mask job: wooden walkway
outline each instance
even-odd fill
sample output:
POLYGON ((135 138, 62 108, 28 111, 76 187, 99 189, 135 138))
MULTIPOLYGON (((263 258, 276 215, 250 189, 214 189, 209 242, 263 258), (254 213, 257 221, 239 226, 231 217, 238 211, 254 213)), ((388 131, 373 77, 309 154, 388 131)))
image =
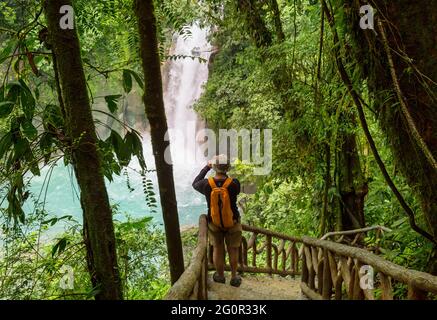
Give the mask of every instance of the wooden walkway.
MULTIPOLYGON (((210 273, 207 286, 208 290, 208 299, 211 300, 301 300, 306 299, 302 293, 300 287, 300 280, 296 278, 296 279, 285 278, 280 276, 259 274, 253 275, 243 275, 242 279, 243 279, 241 286, 237 288, 230 286, 229 283, 223 284, 216 283, 210 279, 212 278, 212 273, 210 273)), ((229 274, 227 278, 229 281, 229 274)))
MULTIPOLYGON (((416 300, 437 299, 437 277, 430 274, 405 268, 386 260, 378 255, 379 248, 359 248, 353 245, 369 228, 355 232, 355 238, 350 245, 342 244, 342 235, 336 240, 325 240, 308 237, 295 237, 252 226, 243 225, 244 232, 239 257, 239 271, 244 274, 241 288, 234 288, 227 284, 218 284, 211 281, 209 271, 214 269, 212 262, 212 247, 208 245, 206 215, 201 215, 199 222, 198 243, 189 265, 181 277, 169 290, 166 299, 171 300, 197 299, 202 300, 210 299, 243 300, 259 299, 274 300, 296 300, 303 299, 328 300, 332 299, 373 300, 393 300, 393 287, 402 285, 409 289, 407 298, 416 300), (369 277, 369 272, 373 272, 373 277, 369 277)), ((337 236, 335 232, 324 239, 337 236)), ((376 235, 380 236, 380 229, 376 229, 376 235)))

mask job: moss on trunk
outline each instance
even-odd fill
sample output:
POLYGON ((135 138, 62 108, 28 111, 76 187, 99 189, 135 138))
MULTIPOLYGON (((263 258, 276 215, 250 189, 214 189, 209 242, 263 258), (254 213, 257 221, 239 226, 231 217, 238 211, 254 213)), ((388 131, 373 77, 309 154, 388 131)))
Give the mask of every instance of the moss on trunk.
POLYGON ((80 198, 83 211, 84 229, 84 238, 87 250, 88 265, 93 285, 99 289, 95 299, 121 299, 122 295, 117 264, 116 248, 112 217, 112 213, 109 202, 96 141, 97 141, 81 58, 79 40, 75 29, 61 29, 59 23, 61 16, 60 7, 64 5, 72 5, 70 0, 47 0, 43 3, 47 20, 49 33, 49 42, 56 58, 63 101, 65 109, 67 129, 72 142, 71 155, 77 180, 80 190, 80 198))
MULTIPOLYGON (((435 158, 437 157, 437 100, 436 96, 437 68, 437 2, 433 1, 425 3, 418 1, 400 0, 396 1, 382 0, 375 0, 374 4, 378 13, 375 19, 380 19, 385 28, 390 48, 398 54, 393 54, 393 60, 400 87, 409 111, 421 137, 435 158)), ((383 44, 377 36, 370 30, 364 31, 359 28, 359 3, 355 2, 350 8, 346 8, 350 29, 357 43, 355 47, 357 60, 362 62, 363 77, 368 78, 369 88, 374 96, 382 130, 387 134, 394 156, 396 164, 420 200, 427 225, 433 236, 437 238, 437 171, 430 165, 420 147, 414 139, 400 108, 391 76, 387 56, 383 44)), ((437 250, 430 262, 429 270, 437 275, 437 250)))
POLYGON ((158 48, 156 21, 154 13, 154 9, 153 0, 137 0, 135 3, 135 10, 138 20, 140 39, 140 52, 144 73, 144 101, 146 112, 150 125, 152 145, 159 187, 160 197, 166 236, 171 277, 172 283, 176 282, 184 270, 184 264, 181 237, 180 234, 178 214, 174 183, 172 165, 167 162, 165 158, 166 150, 170 150, 170 145, 169 141, 164 139, 166 133, 168 129, 163 99, 162 81, 158 48))

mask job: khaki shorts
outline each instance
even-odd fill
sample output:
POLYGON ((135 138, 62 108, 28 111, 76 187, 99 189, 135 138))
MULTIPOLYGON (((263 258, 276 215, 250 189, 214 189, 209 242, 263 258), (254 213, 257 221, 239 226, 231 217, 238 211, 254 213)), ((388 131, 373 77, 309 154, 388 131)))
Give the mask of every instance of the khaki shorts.
POLYGON ((210 243, 214 246, 221 245, 226 241, 226 246, 232 248, 240 246, 242 237, 242 228, 241 223, 238 222, 231 228, 225 231, 211 223, 208 223, 208 231, 209 239, 210 243))

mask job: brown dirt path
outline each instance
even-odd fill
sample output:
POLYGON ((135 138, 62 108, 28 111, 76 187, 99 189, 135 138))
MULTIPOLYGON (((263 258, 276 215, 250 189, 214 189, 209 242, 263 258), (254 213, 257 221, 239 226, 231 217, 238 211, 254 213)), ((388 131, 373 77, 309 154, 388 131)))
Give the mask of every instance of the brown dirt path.
POLYGON ((208 299, 211 300, 306 300, 305 296, 301 293, 300 286, 300 279, 294 279, 288 276, 286 277, 263 275, 252 275, 246 274, 242 276, 242 283, 240 287, 236 288, 229 285, 230 278, 230 274, 226 272, 226 284, 215 283, 212 279, 212 274, 210 274, 208 284, 208 299))

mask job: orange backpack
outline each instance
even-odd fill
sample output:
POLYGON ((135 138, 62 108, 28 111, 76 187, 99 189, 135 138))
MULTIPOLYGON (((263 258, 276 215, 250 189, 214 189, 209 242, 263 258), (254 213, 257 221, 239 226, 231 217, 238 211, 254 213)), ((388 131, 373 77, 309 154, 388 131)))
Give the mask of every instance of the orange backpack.
POLYGON ((224 229, 230 228, 234 226, 233 212, 231 207, 231 203, 228 190, 228 187, 232 181, 232 179, 228 177, 225 181, 222 187, 217 187, 214 178, 210 177, 208 180, 210 186, 212 190, 210 196, 210 211, 212 222, 215 225, 224 229))

